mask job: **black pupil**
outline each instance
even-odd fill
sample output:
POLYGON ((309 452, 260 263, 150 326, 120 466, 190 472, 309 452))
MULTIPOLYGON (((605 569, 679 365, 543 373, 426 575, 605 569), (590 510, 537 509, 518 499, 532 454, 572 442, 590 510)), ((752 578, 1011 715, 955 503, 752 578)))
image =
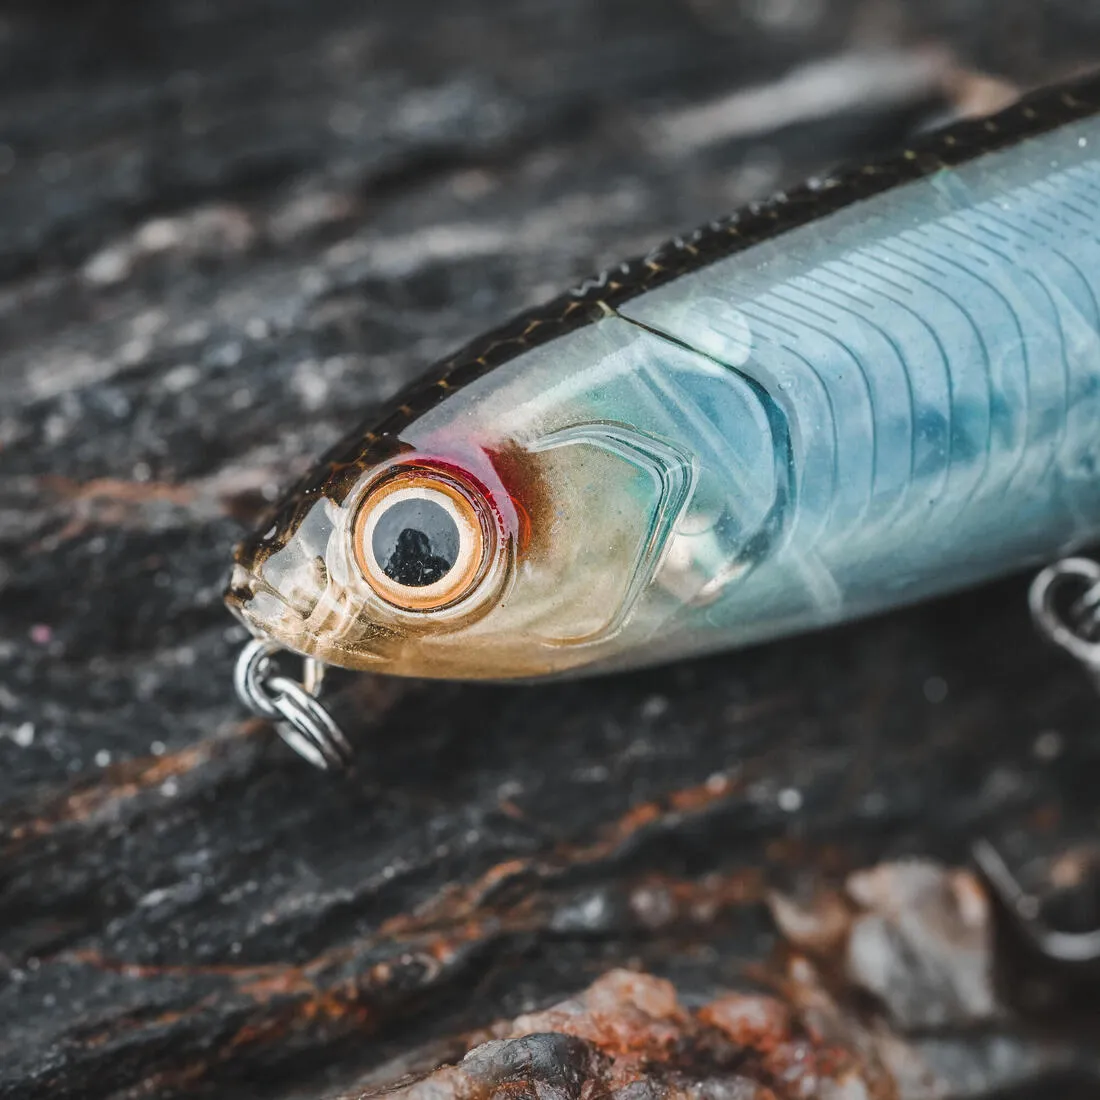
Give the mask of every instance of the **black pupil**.
POLYGON ((375 560, 389 578, 401 585, 412 587, 426 587, 445 577, 454 566, 459 554, 460 538, 458 527, 446 508, 430 499, 410 498, 396 503, 386 510, 375 525, 372 538, 372 549, 375 560))

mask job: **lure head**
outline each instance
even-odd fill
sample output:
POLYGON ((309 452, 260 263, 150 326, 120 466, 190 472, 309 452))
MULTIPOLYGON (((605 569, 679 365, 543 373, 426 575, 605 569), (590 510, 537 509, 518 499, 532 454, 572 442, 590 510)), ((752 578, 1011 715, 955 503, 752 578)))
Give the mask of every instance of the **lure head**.
MULTIPOLYGON (((654 639, 672 642, 677 613, 729 564, 712 564, 714 541, 730 535, 722 501, 700 484, 699 454, 667 423, 653 421, 651 395, 639 405, 639 364, 653 363, 655 337, 618 319, 610 329, 593 326, 518 357, 462 388, 435 385, 333 453, 286 497, 256 535, 239 546, 226 601, 254 632, 329 664, 405 675, 470 679, 532 678, 574 669, 594 669, 654 659, 654 639)), ((760 479, 754 529, 771 505, 775 489, 770 467, 760 479)), ((691 354, 662 347, 673 358, 691 354)))
MULTIPOLYGON (((505 486, 488 454, 464 456, 425 452, 390 436, 369 437, 360 453, 327 462, 286 497, 264 530, 240 544, 226 600, 255 633, 274 638, 289 648, 336 665, 430 676, 421 653, 426 646, 444 658, 451 645, 431 646, 432 638, 461 636, 489 612, 513 582, 517 549, 526 542, 527 517, 505 486)), ((476 658, 441 675, 476 676, 476 658)))

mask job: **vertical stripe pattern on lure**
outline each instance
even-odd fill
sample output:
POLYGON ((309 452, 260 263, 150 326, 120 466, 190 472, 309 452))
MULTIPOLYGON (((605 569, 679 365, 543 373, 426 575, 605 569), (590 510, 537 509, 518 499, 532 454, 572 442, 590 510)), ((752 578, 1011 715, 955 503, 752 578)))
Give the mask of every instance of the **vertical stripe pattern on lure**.
POLYGON ((407 675, 461 678, 527 677, 625 667, 743 644, 870 614, 1053 559, 1100 538, 1100 82, 1094 80, 1023 101, 1001 115, 934 134, 895 157, 814 182, 622 265, 466 348, 334 450, 238 550, 227 600, 255 634, 322 662, 407 675))

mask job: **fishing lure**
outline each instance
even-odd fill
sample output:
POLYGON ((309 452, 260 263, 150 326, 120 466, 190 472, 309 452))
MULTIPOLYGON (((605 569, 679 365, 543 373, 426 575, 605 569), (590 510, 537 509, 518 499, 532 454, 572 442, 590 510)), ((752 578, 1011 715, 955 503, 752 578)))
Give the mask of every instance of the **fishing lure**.
MULTIPOLYGON (((238 663, 237 689, 253 710, 281 721, 284 735, 317 764, 338 764, 350 750, 316 696, 324 664, 409 676, 500 680, 619 669, 751 643, 875 613, 1059 558, 1100 538, 1100 79, 1023 100, 1002 114, 928 135, 898 155, 815 180, 613 269, 466 347, 329 453, 238 549, 226 600, 256 637, 238 663), (282 647, 307 657, 307 683, 276 675, 270 657, 282 647)), ((1039 624, 1099 669, 1100 645, 1091 633, 1100 581, 1074 559, 1045 578, 1034 599, 1039 624), (1055 596, 1069 580, 1086 590, 1068 619, 1055 596)))

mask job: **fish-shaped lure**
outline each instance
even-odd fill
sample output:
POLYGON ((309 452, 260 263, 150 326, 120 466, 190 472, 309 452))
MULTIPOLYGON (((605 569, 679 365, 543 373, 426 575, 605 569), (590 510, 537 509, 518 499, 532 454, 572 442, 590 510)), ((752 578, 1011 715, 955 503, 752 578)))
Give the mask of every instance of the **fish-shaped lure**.
POLYGON ((476 342, 443 363, 368 427, 340 443, 238 550, 227 600, 253 633, 324 664, 422 677, 505 679, 622 668, 748 643, 874 613, 1058 557, 1100 535, 1100 80, 1029 98, 992 119, 967 122, 922 140, 900 155, 817 180, 626 263, 476 342))

